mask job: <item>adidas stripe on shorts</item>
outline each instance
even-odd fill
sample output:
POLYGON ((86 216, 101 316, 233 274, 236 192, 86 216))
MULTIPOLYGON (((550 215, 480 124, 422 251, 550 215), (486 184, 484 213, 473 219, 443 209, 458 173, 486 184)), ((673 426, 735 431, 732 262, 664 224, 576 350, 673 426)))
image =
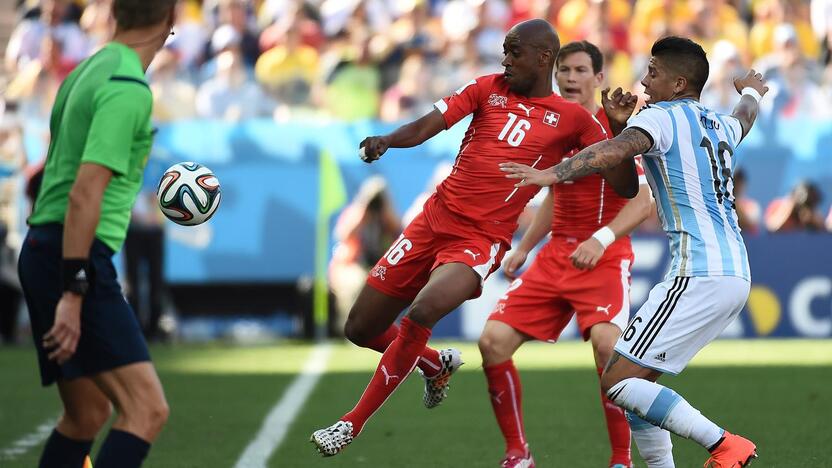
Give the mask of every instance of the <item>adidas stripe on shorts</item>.
POLYGON ((742 278, 733 276, 715 276, 685 277, 679 276, 658 284, 652 289, 646 302, 633 317, 615 345, 615 351, 624 357, 644 367, 675 375, 681 372, 692 358, 706 345, 714 339, 736 318, 746 303, 750 289, 750 282, 742 278))

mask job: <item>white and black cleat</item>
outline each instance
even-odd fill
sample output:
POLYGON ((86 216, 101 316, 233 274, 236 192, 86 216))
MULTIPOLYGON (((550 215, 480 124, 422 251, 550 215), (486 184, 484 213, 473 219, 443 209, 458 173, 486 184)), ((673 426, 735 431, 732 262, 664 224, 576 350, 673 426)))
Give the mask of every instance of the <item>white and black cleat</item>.
POLYGON ((340 452, 353 441, 353 423, 346 421, 339 421, 331 426, 316 431, 311 435, 310 440, 324 457, 334 456, 340 452))
POLYGON ((438 374, 432 377, 428 377, 419 369, 425 381, 425 385, 423 401, 426 408, 430 409, 436 407, 441 404, 447 396, 447 391, 449 388, 449 380, 453 373, 456 372, 463 363, 460 350, 450 348, 439 351, 440 356, 441 368, 438 374))

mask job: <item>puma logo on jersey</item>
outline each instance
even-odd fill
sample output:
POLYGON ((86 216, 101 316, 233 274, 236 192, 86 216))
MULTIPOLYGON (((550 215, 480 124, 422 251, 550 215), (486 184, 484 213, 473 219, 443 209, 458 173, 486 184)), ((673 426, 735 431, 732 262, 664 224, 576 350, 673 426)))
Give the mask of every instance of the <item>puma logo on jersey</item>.
POLYGON ((531 111, 535 108, 534 106, 527 108, 524 104, 520 103, 518 103, 517 106, 521 108, 521 109, 525 111, 527 117, 531 117, 530 116, 531 111))
POLYGON ((464 252, 472 256, 473 260, 476 261, 478 256, 481 254, 479 253, 475 253, 472 251, 468 249, 465 249, 464 252))
POLYGON ((495 93, 490 95, 488 101, 489 105, 494 106, 499 106, 505 108, 507 104, 507 97, 495 93))
POLYGON ((387 370, 385 365, 381 365, 381 369, 385 377, 385 386, 387 386, 388 385, 390 380, 393 379, 399 379, 401 378, 397 375, 393 375, 389 374, 387 370))
POLYGON ((609 310, 612 304, 608 304, 606 307, 598 306, 596 308, 596 312, 603 312, 607 315, 609 315, 609 310))

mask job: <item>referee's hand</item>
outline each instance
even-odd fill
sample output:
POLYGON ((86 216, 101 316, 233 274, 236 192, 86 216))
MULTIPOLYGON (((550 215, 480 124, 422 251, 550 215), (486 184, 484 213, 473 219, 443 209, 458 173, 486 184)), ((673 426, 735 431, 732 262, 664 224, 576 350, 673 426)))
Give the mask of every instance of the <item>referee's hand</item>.
POLYGON ((80 320, 82 301, 82 296, 67 292, 65 292, 60 300, 56 308, 55 321, 53 327, 43 336, 43 347, 50 352, 48 356, 50 360, 54 360, 60 365, 70 359, 76 350, 81 331, 80 320))

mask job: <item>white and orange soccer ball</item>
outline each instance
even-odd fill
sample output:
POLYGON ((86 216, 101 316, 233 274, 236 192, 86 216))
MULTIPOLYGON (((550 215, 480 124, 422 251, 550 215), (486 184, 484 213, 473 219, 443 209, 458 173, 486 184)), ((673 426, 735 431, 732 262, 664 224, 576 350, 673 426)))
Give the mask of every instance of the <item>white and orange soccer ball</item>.
POLYGON ((211 170, 206 167, 194 162, 183 162, 174 165, 167 169, 161 179, 157 191, 157 197, 160 209, 169 220, 181 225, 198 225, 210 219, 216 211, 221 199, 221 188, 218 180, 211 170))

